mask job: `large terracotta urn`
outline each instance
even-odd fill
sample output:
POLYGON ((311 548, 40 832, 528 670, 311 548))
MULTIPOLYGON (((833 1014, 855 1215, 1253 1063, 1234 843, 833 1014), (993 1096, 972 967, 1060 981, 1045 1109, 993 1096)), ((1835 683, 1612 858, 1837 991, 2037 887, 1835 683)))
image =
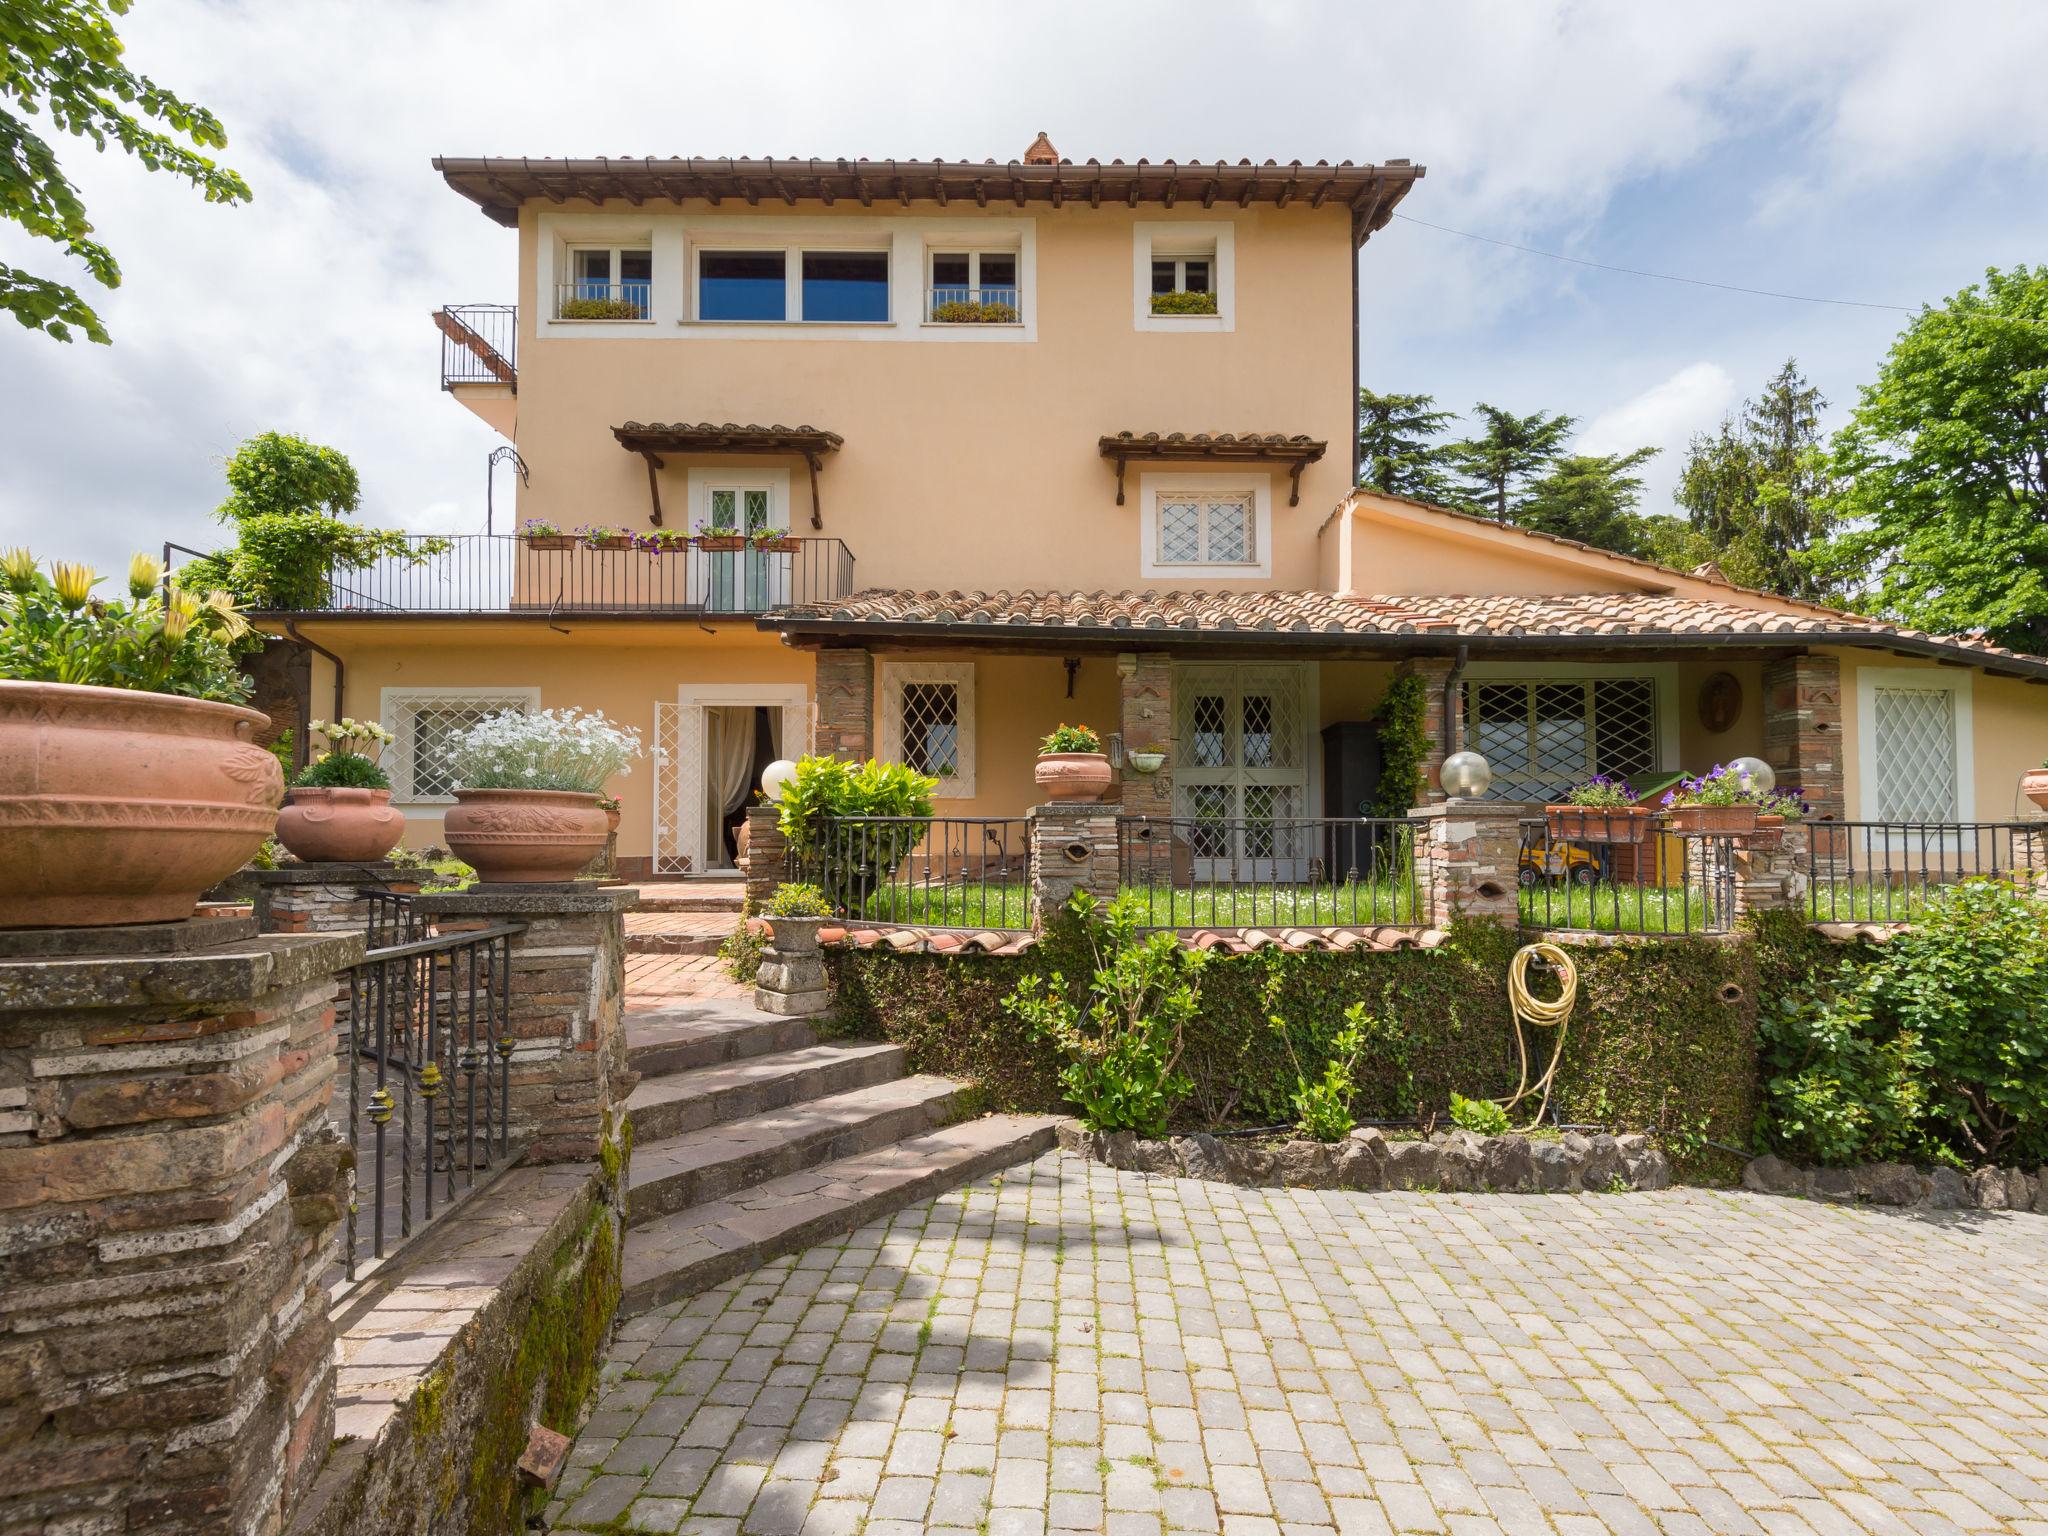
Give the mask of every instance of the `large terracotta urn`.
POLYGON ((402 839, 405 827, 403 814, 390 806, 391 790, 350 787, 292 787, 285 791, 286 802, 277 817, 277 836, 289 852, 304 862, 371 862, 383 859, 402 839))
POLYGON ((240 868, 272 832, 284 780, 275 756, 251 741, 268 717, 240 706, 163 694, 70 684, 0 681, 0 927, 94 926, 187 920, 202 893, 240 868))
POLYGON ((2036 806, 2048 811, 2048 765, 2040 768, 2026 770, 2021 779, 2021 792, 2036 806))
POLYGON ((1051 801, 1100 801, 1111 783, 1111 768, 1107 755, 1099 752, 1055 752, 1039 754, 1034 771, 1035 782, 1051 801))
POLYGON ((479 883, 551 883, 571 881, 606 847, 607 817, 595 793, 532 789, 459 789, 444 819, 444 836, 451 853, 476 868, 479 883))

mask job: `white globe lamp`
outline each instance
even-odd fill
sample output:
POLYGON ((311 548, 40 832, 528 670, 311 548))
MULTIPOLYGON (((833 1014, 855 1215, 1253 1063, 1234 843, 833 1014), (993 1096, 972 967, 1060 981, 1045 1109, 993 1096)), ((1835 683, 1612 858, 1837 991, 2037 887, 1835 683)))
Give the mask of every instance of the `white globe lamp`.
POLYGON ((761 790, 769 802, 779 802, 796 772, 795 764, 788 760, 779 759, 772 762, 763 769, 761 777, 761 790))
POLYGON ((1743 756, 1735 759, 1728 765, 1729 769, 1739 777, 1747 777, 1755 791, 1762 794, 1768 794, 1775 788, 1776 780, 1775 772, 1769 764, 1757 757, 1743 756))
POLYGON ((1492 781, 1492 769, 1481 754, 1468 750, 1462 750, 1447 757, 1442 764, 1439 773, 1440 786, 1448 797, 1461 799, 1476 799, 1484 796, 1492 781))

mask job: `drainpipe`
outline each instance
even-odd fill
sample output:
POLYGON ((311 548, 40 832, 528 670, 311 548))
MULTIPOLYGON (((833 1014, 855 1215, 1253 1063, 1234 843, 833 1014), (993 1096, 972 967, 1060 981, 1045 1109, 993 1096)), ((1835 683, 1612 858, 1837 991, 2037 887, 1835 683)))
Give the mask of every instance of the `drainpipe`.
POLYGON ((1458 646, 1453 666, 1445 677, 1443 699, 1443 719, 1440 744, 1443 757, 1447 757, 1463 749, 1464 735, 1462 711, 1456 708, 1457 691, 1469 659, 1469 644, 1461 642, 1458 646), (1454 731, 1453 725, 1454 717, 1457 723, 1454 731))
MULTIPOLYGON (((283 628, 288 638, 301 647, 328 659, 334 666, 334 697, 332 719, 339 721, 344 715, 344 694, 345 664, 337 654, 302 635, 297 629, 295 620, 286 617, 283 622, 283 628)), ((297 765, 303 767, 307 761, 309 749, 308 733, 302 729, 295 740, 294 755, 297 765)), ((310 697, 306 703, 310 715, 310 697)))

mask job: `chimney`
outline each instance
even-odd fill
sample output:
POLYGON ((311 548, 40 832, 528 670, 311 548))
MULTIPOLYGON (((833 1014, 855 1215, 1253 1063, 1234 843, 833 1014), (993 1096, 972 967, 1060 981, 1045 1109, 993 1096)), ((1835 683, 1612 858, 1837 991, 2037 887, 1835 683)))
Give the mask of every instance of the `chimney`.
POLYGON ((1023 157, 1023 164, 1059 164, 1060 157, 1044 131, 1040 131, 1034 141, 1026 150, 1023 157))

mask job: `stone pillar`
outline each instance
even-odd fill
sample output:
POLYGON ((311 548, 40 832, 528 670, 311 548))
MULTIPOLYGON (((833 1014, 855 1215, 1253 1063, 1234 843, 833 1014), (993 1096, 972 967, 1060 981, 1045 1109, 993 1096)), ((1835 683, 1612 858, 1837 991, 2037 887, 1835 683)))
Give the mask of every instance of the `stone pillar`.
POLYGON ((861 648, 826 648, 816 654, 816 692, 818 711, 815 749, 819 754, 857 763, 872 756, 875 750, 875 669, 871 653, 861 648))
POLYGON ((611 1112, 637 1080, 627 1067, 622 1016, 624 936, 623 913, 637 898, 632 889, 576 883, 547 885, 481 884, 466 891, 421 894, 414 905, 443 935, 520 922, 527 928, 510 942, 509 1025, 511 1040, 509 1113, 513 1130, 534 1136, 529 1162, 594 1160, 611 1124, 611 1112))
POLYGON ((1739 839, 1732 851, 1732 901, 1736 920, 1763 910, 1789 909, 1802 911, 1806 909, 1811 870, 1808 829, 1799 822, 1790 822, 1780 831, 1766 831, 1739 839))
POLYGON ((1831 656, 1799 655, 1773 659, 1763 668, 1764 740, 1763 757, 1775 771, 1780 789, 1802 789, 1811 816, 1839 819, 1845 814, 1843 793, 1842 690, 1839 661, 1831 656))
POLYGON ((1446 687, 1455 662, 1451 657, 1421 656, 1406 658, 1397 669, 1397 675, 1414 675, 1422 678, 1425 686, 1425 706, 1423 729, 1427 744, 1423 765, 1426 798, 1431 803, 1443 802, 1444 797, 1439 780, 1441 766, 1445 755, 1445 718, 1447 709, 1455 711, 1460 707, 1458 700, 1449 696, 1446 687))
POLYGON ((745 907, 748 912, 759 911, 783 880, 786 864, 786 841, 780 826, 779 808, 772 804, 757 803, 748 807, 746 814, 747 844, 741 867, 745 890, 745 907))
POLYGON ((771 938, 758 966, 754 999, 757 1010, 791 1018, 811 1016, 827 1011, 831 1005, 830 983, 823 964, 819 935, 827 920, 822 918, 770 918, 771 938))
POLYGON ((1130 816, 1170 817, 1173 813, 1173 773, 1172 749, 1174 704, 1170 656, 1163 653, 1120 653, 1117 659, 1120 688, 1120 729, 1125 759, 1121 774, 1121 811, 1130 816), (1129 765, 1132 752, 1159 752, 1167 755, 1165 764, 1156 774, 1142 775, 1129 765))
POLYGON ((1492 918, 1511 924, 1519 922, 1518 885, 1522 839, 1521 821, 1530 808, 1516 802, 1462 800, 1444 800, 1409 813, 1415 836, 1415 861, 1421 921, 1440 928, 1457 916, 1492 918))
POLYGON ((360 863, 293 863, 271 870, 250 870, 243 873, 254 891, 254 913, 259 933, 289 933, 364 932, 369 924, 369 902, 363 893, 369 889, 416 894, 419 888, 419 871, 380 860, 360 863))
POLYGON ((1033 930, 1042 932, 1079 889, 1086 889, 1103 903, 1115 898, 1119 885, 1118 806, 1096 802, 1054 802, 1034 808, 1029 815, 1030 922, 1033 930))
POLYGON ((360 935, 256 935, 253 919, 238 916, 132 928, 0 932, 0 1530, 241 1534, 281 1529, 320 1467, 334 1438, 334 1338, 325 1283, 352 1176, 346 1147, 330 1120, 334 973, 361 958, 360 935))

